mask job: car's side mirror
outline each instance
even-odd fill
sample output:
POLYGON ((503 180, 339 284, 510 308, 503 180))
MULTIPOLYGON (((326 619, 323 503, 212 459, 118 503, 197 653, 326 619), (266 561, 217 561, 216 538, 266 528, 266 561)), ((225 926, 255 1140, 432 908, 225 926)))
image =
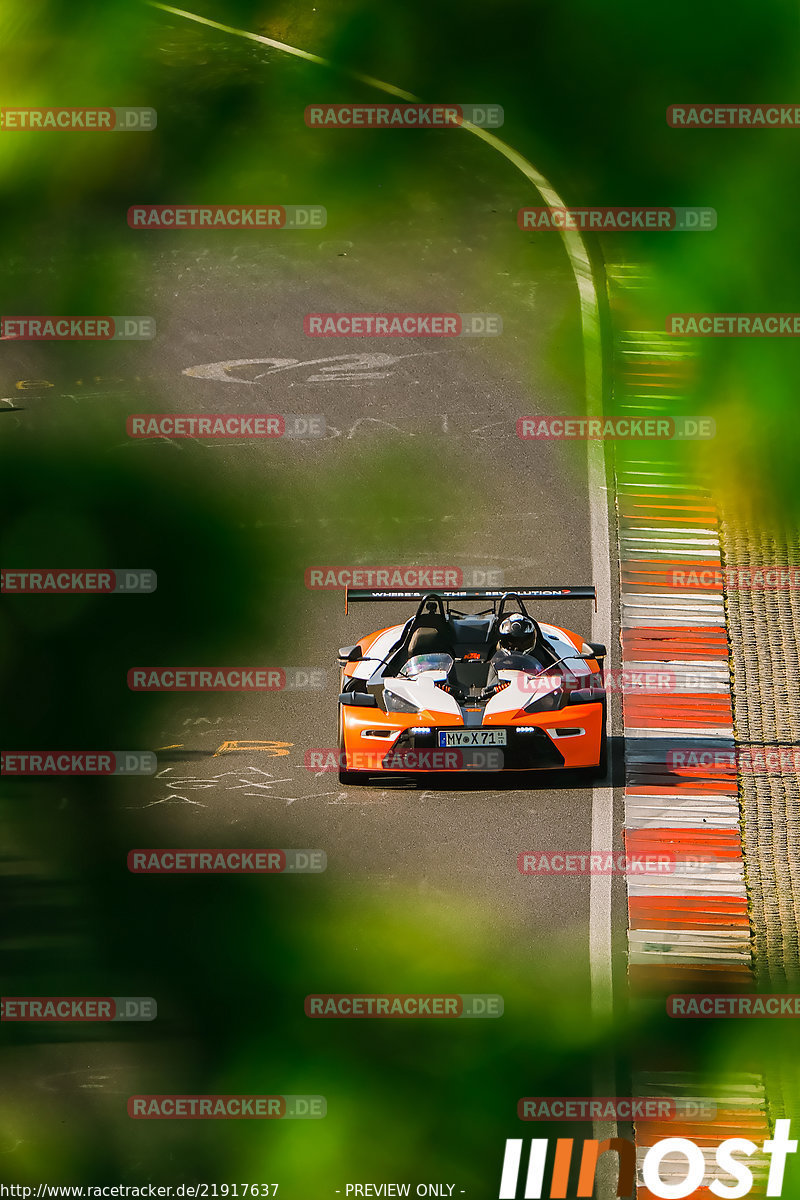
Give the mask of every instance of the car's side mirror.
POLYGON ((377 707, 377 702, 375 697, 371 694, 352 691, 350 692, 344 692, 339 695, 339 703, 347 706, 370 707, 377 707))
POLYGON ((340 647, 338 654, 339 661, 343 663, 348 662, 357 662, 362 660, 363 656, 360 647, 356 645, 340 647))
POLYGON ((578 704, 596 703, 605 700, 606 696, 605 688, 588 687, 571 692, 567 698, 567 703, 571 705, 578 704))

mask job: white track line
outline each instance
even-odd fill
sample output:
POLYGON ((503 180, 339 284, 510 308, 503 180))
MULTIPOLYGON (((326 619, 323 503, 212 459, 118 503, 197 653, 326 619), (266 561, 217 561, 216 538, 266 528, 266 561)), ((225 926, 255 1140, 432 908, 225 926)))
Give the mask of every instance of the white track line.
MULTIPOLYGON (((598 610, 592 621, 592 639, 605 644, 611 656, 611 559, 603 443, 588 441, 588 471, 592 570, 598 596, 598 610)), ((608 875, 590 875, 589 943, 592 1005, 594 1014, 601 1020, 608 1019, 613 1009, 611 919, 611 891, 612 877, 608 875)), ((604 781, 598 781, 592 792, 591 851, 607 851, 614 848, 613 804, 613 789, 610 782, 611 758, 609 754, 609 772, 604 781)))

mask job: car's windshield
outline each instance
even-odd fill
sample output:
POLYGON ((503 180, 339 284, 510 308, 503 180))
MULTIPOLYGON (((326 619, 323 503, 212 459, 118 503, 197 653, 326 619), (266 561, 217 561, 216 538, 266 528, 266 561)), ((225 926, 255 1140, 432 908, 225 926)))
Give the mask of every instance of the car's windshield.
POLYGON ((399 677, 408 678, 413 678, 423 673, 435 673, 438 678, 445 678, 453 664, 453 659, 449 654, 443 653, 416 655, 407 661, 399 673, 399 677))

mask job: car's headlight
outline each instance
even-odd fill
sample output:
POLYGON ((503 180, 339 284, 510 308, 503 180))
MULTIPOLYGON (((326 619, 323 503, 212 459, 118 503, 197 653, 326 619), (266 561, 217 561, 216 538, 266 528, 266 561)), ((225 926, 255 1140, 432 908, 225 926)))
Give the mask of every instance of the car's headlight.
POLYGON ((557 710, 563 706, 565 697, 563 689, 560 686, 542 696, 535 697, 524 706, 523 712, 539 712, 557 710))
POLYGON ((404 714, 416 714, 420 711, 417 706, 410 703, 403 698, 388 689, 384 689, 383 697, 385 710, 388 712, 394 712, 404 714))

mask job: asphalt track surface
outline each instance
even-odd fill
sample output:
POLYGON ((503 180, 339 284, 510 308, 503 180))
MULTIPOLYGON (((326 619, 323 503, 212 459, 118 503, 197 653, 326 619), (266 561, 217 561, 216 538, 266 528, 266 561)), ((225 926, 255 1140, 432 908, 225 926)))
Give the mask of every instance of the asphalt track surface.
MULTIPOLYGON (((108 452, 152 456, 167 470, 174 454, 204 455, 213 470, 262 469, 289 498, 290 511, 278 519, 302 538, 308 567, 424 564, 501 571, 505 586, 591 583, 584 443, 527 443, 516 436, 516 418, 531 412, 580 412, 580 398, 552 379, 543 364, 554 325, 576 320, 568 265, 555 239, 541 247, 536 288, 515 296, 513 279, 458 293, 444 275, 449 261, 476 250, 459 231, 442 230, 438 212, 424 231, 415 219, 388 245, 361 245, 357 231, 333 241, 324 235, 281 233, 255 248, 238 237, 228 253, 186 247, 180 235, 152 262, 151 279, 160 332, 157 343, 125 350, 141 379, 162 384, 163 406, 145 402, 134 411, 322 413, 329 433, 320 440, 142 441, 119 446, 130 395, 125 374, 82 384, 66 381, 46 393, 23 391, 25 411, 5 417, 23 432, 66 413, 90 424, 93 411, 118 428, 108 452), (409 509, 422 545, 385 549, 369 521, 370 495, 362 491, 355 512, 320 511, 304 502, 306 476, 341 464, 358 495, 359 462, 389 447, 405 465, 394 476, 398 514, 409 509), (496 339, 307 338, 303 316, 318 311, 488 311, 501 313, 506 332, 496 339), (432 464, 458 496, 450 511, 426 504, 425 472, 432 464), (267 360, 217 370, 227 381, 189 376, 185 371, 236 360, 267 360), (407 269, 421 239, 427 248, 417 269, 407 269), (405 262, 402 279, 391 271, 405 262)), ((515 856, 523 849, 581 850, 591 847, 591 789, 577 777, 545 773, 499 782, 484 777, 423 790, 399 783, 383 787, 340 787, 336 774, 305 768, 306 750, 336 747, 337 647, 409 616, 408 605, 353 605, 345 616, 342 591, 309 590, 302 577, 286 580, 292 613, 278 663, 327 672, 324 688, 218 698, 213 695, 141 696, 141 705, 153 709, 151 746, 160 747, 158 776, 137 785, 132 822, 138 844, 159 845, 165 837, 225 845, 234 824, 253 845, 319 846, 327 851, 331 872, 355 879, 398 880, 467 897, 493 912, 498 947, 536 946, 540 964, 566 943, 585 959, 588 878, 532 879, 518 876, 515 856), (281 743, 259 751, 214 754, 227 742, 281 743)), ((535 616, 591 636, 591 604, 564 600, 537 607, 535 616)), ((241 665, 264 665, 263 650, 242 638, 241 665)), ((19 378, 41 377, 47 366, 19 364, 19 378)), ((491 249, 472 276, 491 270, 491 249)))
MULTIPOLYGON (((554 773, 344 787, 333 772, 315 772, 304 765, 307 750, 336 746, 337 647, 409 616, 405 605, 345 606, 341 591, 309 591, 302 575, 307 566, 424 564, 502 571, 505 586, 592 583, 585 443, 529 443, 516 437, 516 419, 528 413, 582 413, 578 295, 558 237, 535 240, 515 228, 516 207, 533 201, 506 165, 487 166, 487 151, 462 141, 448 150, 460 185, 458 217, 445 187, 365 226, 356 210, 319 233, 283 232, 258 237, 227 233, 130 234, 159 332, 156 342, 120 347, 112 368, 96 379, 92 347, 72 358, 76 370, 50 367, 47 347, 8 346, 4 367, 2 437, 13 439, 89 428, 108 454, 145 456, 168 472, 176 456, 192 456, 214 477, 255 479, 281 496, 275 536, 290 534, 298 549, 283 581, 286 603, 270 657, 240 629, 237 666, 299 666, 328 672, 323 688, 262 694, 140 695, 148 748, 159 749, 158 775, 125 783, 118 804, 132 846, 227 846, 322 848, 328 856, 326 883, 353 895, 370 892, 389 928, 395 906, 409 896, 423 897, 446 917, 462 912, 480 914, 480 965, 491 993, 492 964, 514 963, 532 984, 569 964, 572 985, 589 996, 589 877, 522 877, 516 865, 520 850, 587 850, 592 846, 592 787, 582 778, 554 773), (124 433, 128 414, 153 411, 183 413, 249 412, 323 414, 328 434, 319 440, 131 441, 124 433), (306 313, 323 312, 488 312, 501 314, 505 333, 497 338, 430 339, 308 338, 302 330, 306 313), (390 518, 375 519, 369 463, 389 455, 380 504, 389 503, 390 518), (318 481, 335 479, 338 500, 326 506, 318 481), (249 364, 204 373, 197 369, 236 360, 249 364), (54 387, 19 389, 26 378, 52 382, 54 387), (241 742, 262 742, 259 749, 221 747, 241 742)), ((591 605, 566 600, 531 608, 536 617, 591 637, 591 605)), ((620 885, 615 885, 614 944, 621 958, 625 916, 620 885)), ((357 963, 360 927, 341 930, 341 954, 357 963)), ((444 934, 431 927, 429 954, 444 934)), ((145 646, 137 666, 171 666, 149 662, 145 646)), ((198 578, 215 565, 198 561, 198 578)), ((366 976, 361 990, 378 990, 366 976)))

